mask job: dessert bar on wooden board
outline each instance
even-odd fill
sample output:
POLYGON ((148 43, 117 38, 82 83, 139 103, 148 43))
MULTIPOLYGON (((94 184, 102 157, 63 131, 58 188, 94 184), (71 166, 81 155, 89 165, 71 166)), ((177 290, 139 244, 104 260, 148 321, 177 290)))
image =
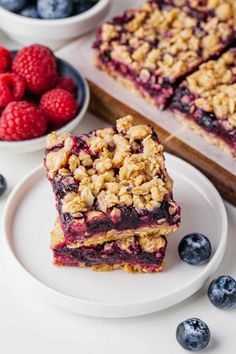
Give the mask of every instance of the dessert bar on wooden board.
POLYGON ((187 124, 197 131, 211 141, 236 157, 236 66, 236 48, 232 48, 227 51, 216 60, 211 60, 201 65, 199 69, 189 76, 183 82, 176 90, 175 94, 172 100, 170 108, 187 124))
MULTIPOLYGON (((221 192, 224 197, 232 202, 236 202, 236 177, 236 167, 235 160, 228 154, 226 154, 216 147, 210 144, 200 137, 193 133, 178 121, 169 110, 161 112, 145 101, 142 97, 138 97, 129 90, 124 88, 119 84, 99 70, 94 68, 94 50, 92 50, 92 43, 94 42, 95 32, 78 40, 58 51, 58 55, 70 61, 82 71, 89 80, 92 96, 91 105, 91 109, 103 118, 107 119, 114 123, 115 118, 132 112, 138 112, 138 114, 133 113, 141 121, 146 122, 151 120, 158 130, 163 144, 172 152, 184 158, 194 164, 209 176, 221 192)), ((122 2, 115 3, 115 7, 110 17, 122 13, 123 10, 132 5, 132 1, 122 2)), ((143 3, 143 1, 137 1, 137 6, 143 3)))
POLYGON ((199 7, 187 5, 179 7, 167 4, 162 0, 148 0, 141 7, 127 10, 122 14, 103 24, 98 31, 94 43, 96 57, 95 62, 96 66, 127 86, 141 94, 160 109, 165 109, 168 105, 176 87, 182 78, 194 70, 203 62, 220 53, 231 43, 234 36, 234 12, 227 0, 223 6, 226 10, 219 11, 217 6, 213 11, 212 6, 199 7))

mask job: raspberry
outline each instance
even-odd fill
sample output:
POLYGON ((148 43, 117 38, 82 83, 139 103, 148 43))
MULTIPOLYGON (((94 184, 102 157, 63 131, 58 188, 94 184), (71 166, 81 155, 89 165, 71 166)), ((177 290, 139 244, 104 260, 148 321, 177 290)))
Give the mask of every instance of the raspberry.
POLYGON ((35 94, 40 95, 42 94, 54 86, 56 78, 56 60, 51 50, 43 45, 34 44, 20 50, 13 61, 13 71, 21 76, 25 79, 28 90, 35 94))
POLYGON ((9 70, 10 70, 11 65, 12 61, 12 55, 10 51, 9 51, 5 48, 1 46, 0 47, 0 73, 3 73, 9 70))
POLYGON ((47 129, 47 121, 45 117, 38 107, 32 104, 25 101, 15 102, 15 101, 8 104, 8 105, 3 112, 0 121, 0 137, 2 140, 13 141, 24 140, 34 138, 41 136, 45 134, 47 129))
POLYGON ((75 83, 72 78, 66 77, 57 77, 56 81, 55 88, 60 88, 65 90, 69 92, 74 95, 75 95, 76 91, 76 87, 77 88, 75 83))
POLYGON ((25 90, 25 83, 23 78, 16 74, 12 73, 6 73, 4 74, 0 74, 0 107, 4 107, 9 103, 12 101, 19 101, 24 96, 25 90))
POLYGON ((0 108, 1 108, 5 107, 8 103, 12 101, 12 97, 10 89, 5 84, 0 82, 0 108))
POLYGON ((74 97, 68 91, 61 89, 56 88, 48 92, 43 95, 40 101, 40 107, 47 117, 49 121, 55 126, 59 126, 64 124, 73 118, 74 118, 78 108, 78 105, 74 97))

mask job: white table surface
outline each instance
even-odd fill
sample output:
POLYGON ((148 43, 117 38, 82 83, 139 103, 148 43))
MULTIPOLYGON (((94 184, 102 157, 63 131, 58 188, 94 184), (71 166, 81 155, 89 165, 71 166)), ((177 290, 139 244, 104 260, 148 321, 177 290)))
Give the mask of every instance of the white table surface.
MULTIPOLYGON (((226 311, 220 311, 211 305, 206 295, 207 285, 196 294, 180 304, 155 314, 137 318, 113 320, 97 319, 84 317, 64 312, 44 304, 30 297, 24 298, 16 291, 13 284, 9 283, 4 271, 1 254, 0 259, 0 354, 31 354, 52 353, 63 354, 72 352, 87 354, 134 354, 172 354, 187 353, 175 341, 175 331, 179 322, 191 317, 198 317, 208 322, 212 335, 212 339, 208 349, 203 353, 226 354, 235 354, 236 338, 235 332, 236 322, 236 308, 226 311)), ((42 162, 42 152, 23 155, 8 155, 0 152, 0 173, 6 177, 8 184, 8 191, 0 200, 0 221, 6 200, 11 190, 26 173, 42 162)), ((223 262, 218 270, 217 274, 228 274, 236 278, 236 208, 225 202, 229 221, 228 245, 223 262)), ((105 123, 88 113, 79 126, 77 130, 83 132, 93 129, 104 127, 105 123)), ((17 45, 0 32, 0 43, 13 48, 17 45)), ((32 201, 32 206, 38 201, 32 201)), ((1 238, 0 240, 0 253, 1 251, 1 238)))

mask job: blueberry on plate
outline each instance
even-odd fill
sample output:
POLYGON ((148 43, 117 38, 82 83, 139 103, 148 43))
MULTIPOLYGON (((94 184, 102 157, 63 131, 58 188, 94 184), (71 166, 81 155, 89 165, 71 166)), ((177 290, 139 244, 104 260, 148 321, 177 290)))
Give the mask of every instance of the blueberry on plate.
POLYGON ((38 0, 37 5, 37 10, 40 17, 44 19, 57 19, 69 17, 72 13, 73 7, 73 1, 71 0, 38 0))
POLYGON ((176 331, 176 338, 179 344, 185 349, 193 352, 197 352, 202 350, 207 347, 208 344, 210 340, 210 331, 206 323, 201 320, 197 318, 192 318, 184 321, 179 324, 176 331))
POLYGON ((208 297, 212 304, 216 306, 217 308, 222 309, 227 309, 235 305, 236 303, 236 280, 229 276, 223 275, 224 276, 220 276, 212 281, 208 289, 208 297))
POLYGON ((7 188, 7 183, 5 178, 1 175, 0 176, 0 198, 6 190, 7 188))
POLYGON ((211 255, 212 249, 211 244, 208 238, 202 234, 200 233, 192 233, 187 235, 180 241, 178 249, 179 255, 182 260, 187 263, 193 265, 200 265, 206 263, 209 259, 211 255))
POLYGON ((34 5, 30 5, 26 7, 20 12, 20 15, 27 17, 34 18, 39 18, 39 17, 36 6, 34 5))
POLYGON ((15 12, 17 12, 21 10, 26 6, 27 2, 26 0, 0 0, 0 6, 1 6, 7 10, 15 12))

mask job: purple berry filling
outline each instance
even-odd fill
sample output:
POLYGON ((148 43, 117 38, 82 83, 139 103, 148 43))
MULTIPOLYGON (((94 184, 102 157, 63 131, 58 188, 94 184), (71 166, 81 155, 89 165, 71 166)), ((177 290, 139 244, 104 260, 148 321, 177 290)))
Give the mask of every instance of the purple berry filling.
POLYGON ((180 223, 180 208, 178 207, 174 214, 170 215, 169 210, 172 207, 168 200, 164 200, 159 208, 151 212, 144 209, 141 213, 132 207, 120 207, 121 215, 119 219, 115 223, 111 218, 110 213, 104 214, 102 218, 92 219, 92 221, 86 220, 81 223, 79 218, 77 223, 75 218, 73 218, 70 214, 61 212, 61 207, 57 202, 57 208, 59 213, 66 239, 68 243, 80 242, 99 233, 104 233, 113 230, 122 231, 132 229, 137 230, 141 227, 156 227, 158 220, 164 219, 168 225, 174 225, 180 223))
POLYGON ((125 78, 130 80, 134 83, 137 88, 143 95, 148 94, 153 100, 156 106, 163 110, 167 106, 170 99, 174 92, 173 84, 166 78, 160 77, 156 77, 152 75, 150 80, 145 82, 141 80, 139 76, 133 71, 129 67, 129 66, 111 59, 108 53, 104 52, 99 57, 101 62, 108 66, 114 71, 125 78))
POLYGON ((120 245, 120 241, 109 242, 104 244, 87 247, 83 247, 72 249, 67 248, 66 246, 53 250, 54 254, 54 260, 56 264, 69 265, 71 266, 83 264, 87 267, 96 266, 103 264, 112 265, 122 265, 127 264, 134 265, 139 265, 143 268, 147 268, 154 271, 160 267, 164 258, 167 244, 166 238, 162 237, 165 242, 163 247, 161 247, 154 252, 150 252, 144 251, 137 240, 133 243, 126 249, 122 249, 120 245))
POLYGON ((207 112, 203 110, 196 107, 194 103, 196 97, 189 90, 186 86, 182 85, 177 90, 171 104, 171 110, 182 112, 186 118, 192 120, 196 123, 206 131, 223 140, 234 150, 236 151, 236 128, 230 130, 226 130, 223 125, 221 120, 217 118, 214 112, 207 112))

